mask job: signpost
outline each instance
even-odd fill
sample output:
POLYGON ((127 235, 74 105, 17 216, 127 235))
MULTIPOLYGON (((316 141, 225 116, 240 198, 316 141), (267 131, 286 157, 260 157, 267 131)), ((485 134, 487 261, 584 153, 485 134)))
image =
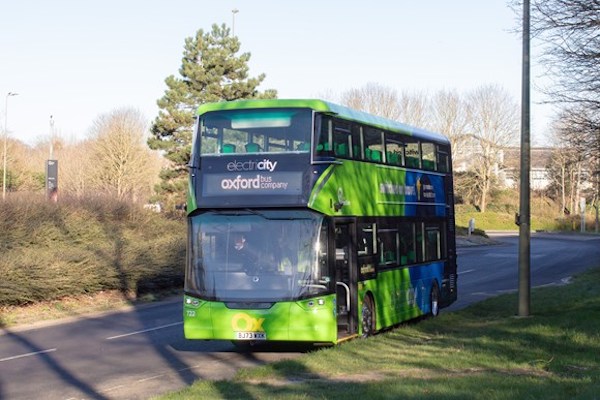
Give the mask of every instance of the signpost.
POLYGON ((57 202, 58 198, 58 160, 47 160, 46 167, 46 183, 47 195, 48 199, 52 201, 57 202))

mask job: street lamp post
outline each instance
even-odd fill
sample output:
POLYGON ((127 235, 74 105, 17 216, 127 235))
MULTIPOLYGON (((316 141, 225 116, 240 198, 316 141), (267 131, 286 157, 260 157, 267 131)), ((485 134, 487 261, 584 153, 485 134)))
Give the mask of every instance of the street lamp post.
POLYGON ((8 108, 8 99, 9 97, 18 95, 18 93, 8 92, 6 96, 5 103, 5 116, 4 133, 3 156, 3 188, 2 197, 4 201, 6 197, 6 190, 7 168, 7 150, 8 130, 8 126, 7 122, 8 118, 7 116, 8 108))
POLYGON ((518 317, 526 317, 530 316, 530 293, 531 289, 530 252, 530 227, 531 223, 530 208, 530 169, 531 164, 530 153, 530 0, 523 0, 523 7, 522 86, 521 136, 520 197, 520 208, 518 220, 519 224, 518 291, 518 317))
POLYGON ((237 9, 232 9, 232 36, 235 36, 235 15, 240 11, 237 9))

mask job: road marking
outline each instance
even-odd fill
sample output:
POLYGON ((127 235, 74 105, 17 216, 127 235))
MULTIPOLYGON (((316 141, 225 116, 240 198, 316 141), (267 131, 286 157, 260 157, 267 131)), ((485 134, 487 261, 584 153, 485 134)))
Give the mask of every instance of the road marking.
POLYGON ((476 269, 469 269, 471 270, 462 271, 458 272, 458 275, 460 275, 476 271, 476 269))
POLYGON ((58 349, 54 348, 53 349, 49 349, 40 351, 23 354, 10 357, 8 357, 0 359, 0 362, 8 361, 21 358, 47 353, 54 352, 58 349))
POLYGON ((126 386, 122 385, 116 385, 118 386, 111 387, 106 389, 100 390, 100 393, 105 393, 116 390, 120 389, 126 386))
POLYGON ((158 330, 183 324, 183 321, 179 322, 178 322, 147 329, 133 332, 114 336, 106 338, 106 340, 111 340, 120 338, 148 332, 158 330))
POLYGON ((145 378, 141 379, 139 379, 135 382, 140 383, 156 379, 164 377, 166 374, 162 373, 164 374, 161 374, 145 378))
POLYGON ((502 290, 496 290, 497 293, 503 293, 501 294, 508 293, 515 293, 519 290, 515 289, 504 289, 502 290))

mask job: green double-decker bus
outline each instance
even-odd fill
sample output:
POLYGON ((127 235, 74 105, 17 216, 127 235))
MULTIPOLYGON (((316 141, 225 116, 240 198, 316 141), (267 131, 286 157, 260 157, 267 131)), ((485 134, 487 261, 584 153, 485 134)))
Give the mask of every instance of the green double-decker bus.
POLYGON ((406 320, 429 314, 434 316, 457 299, 457 273, 450 143, 444 136, 320 100, 247 100, 206 104, 199 107, 190 165, 188 205, 188 243, 184 303, 184 332, 187 339, 231 340, 235 342, 262 341, 297 341, 333 344, 357 336, 366 336, 406 320))

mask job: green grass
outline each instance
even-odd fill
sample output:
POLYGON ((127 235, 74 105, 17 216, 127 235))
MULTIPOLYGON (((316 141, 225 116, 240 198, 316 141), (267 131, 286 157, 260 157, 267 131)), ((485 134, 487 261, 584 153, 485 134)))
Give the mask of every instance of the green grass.
MULTIPOLYGON (((498 230, 516 231, 520 228, 515 224, 515 213, 511 214, 499 211, 487 211, 484 213, 479 212, 470 207, 456 206, 456 225, 465 229, 468 225, 471 218, 475 219, 475 228, 483 231, 498 230)), ((576 215, 565 217, 557 218, 532 213, 531 218, 531 230, 536 231, 543 231, 580 232, 581 220, 580 216, 576 215)), ((594 219, 590 213, 586 219, 586 231, 590 233, 594 232, 595 226, 594 219)))
MULTIPOLYGON (((515 215, 519 210, 519 192, 512 190, 495 191, 493 196, 484 213, 480 212, 473 205, 459 204, 455 205, 456 223, 457 227, 467 227, 470 219, 474 218, 476 228, 483 230, 519 230, 515 222, 515 215)), ((547 197, 537 194, 533 194, 530 200, 531 226, 532 231, 573 231, 580 232, 581 217, 576 213, 566 216, 561 214, 559 205, 547 197)), ((593 232, 595 225, 595 216, 593 207, 589 207, 586 216, 586 227, 588 232, 593 232)))
POLYGON ((419 399, 600 399, 600 268, 581 275, 567 286, 536 289, 532 291, 531 318, 516 318, 517 295, 505 295, 479 303, 459 312, 444 314, 437 318, 404 325, 365 340, 355 340, 335 347, 318 350, 293 359, 272 363, 264 366, 240 370, 233 379, 220 381, 198 381, 189 388, 160 398, 165 399, 386 399, 414 398, 419 399))

